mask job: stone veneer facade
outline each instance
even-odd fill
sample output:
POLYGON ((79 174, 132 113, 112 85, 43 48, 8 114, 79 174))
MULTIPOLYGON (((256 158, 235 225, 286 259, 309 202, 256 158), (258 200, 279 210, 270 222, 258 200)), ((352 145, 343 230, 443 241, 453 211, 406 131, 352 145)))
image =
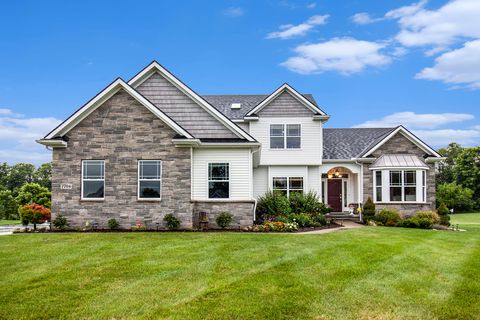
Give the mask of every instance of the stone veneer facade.
MULTIPOLYGON (((415 212, 435 209, 435 164, 427 164, 430 169, 426 172, 426 183, 427 187, 426 194, 426 203, 411 204, 413 203, 405 204, 376 203, 376 209, 389 208, 393 208, 398 209, 400 213, 406 216, 414 214, 415 212)), ((422 159, 426 153, 400 133, 399 132, 375 151, 372 155, 377 158, 384 154, 414 154, 422 159)), ((370 196, 373 200, 373 188, 374 184, 372 171, 369 168, 370 164, 363 164, 363 188, 364 192, 363 197, 363 204, 370 196)))
POLYGON ((214 220, 215 213, 228 211, 235 215, 235 226, 245 226, 253 224, 253 204, 219 203, 195 203, 191 201, 191 155, 190 148, 176 147, 171 140, 177 133, 148 110, 122 89, 84 119, 66 135, 69 139, 67 148, 55 148, 53 152, 52 173, 52 215, 54 219, 59 214, 64 215, 72 228, 82 228, 87 223, 96 222, 100 228, 105 228, 109 219, 116 218, 122 228, 130 228, 139 222, 155 230, 157 221, 164 228, 163 216, 168 213, 174 214, 181 222, 181 229, 192 229, 198 212, 205 210, 209 212, 209 219, 214 220), (143 159, 162 160, 162 179, 161 200, 137 200, 137 179, 138 161, 143 159), (105 161, 105 199, 100 201, 94 200, 81 200, 81 172, 82 160, 96 159, 105 161), (65 190, 60 188, 61 183, 71 184, 73 189, 65 190))

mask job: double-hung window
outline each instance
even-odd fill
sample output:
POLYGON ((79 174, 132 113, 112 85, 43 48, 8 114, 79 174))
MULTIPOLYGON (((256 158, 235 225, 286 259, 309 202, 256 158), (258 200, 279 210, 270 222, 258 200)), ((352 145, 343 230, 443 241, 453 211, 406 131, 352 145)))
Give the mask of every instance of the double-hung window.
POLYGON ((162 164, 162 160, 138 160, 138 199, 161 199, 161 186, 162 164))
POLYGON ((270 149, 301 149, 301 124, 270 124, 270 149))
POLYGON ((278 192, 288 197, 293 193, 303 193, 303 177, 273 177, 273 190, 274 192, 278 192))
POLYGON ((374 197, 376 202, 426 202, 426 170, 380 170, 378 171, 374 171, 374 197), (382 176, 382 171, 383 173, 383 179, 382 176))
POLYGON ((229 198, 230 190, 229 163, 208 163, 208 197, 213 199, 218 198, 220 199, 225 198, 229 198))
POLYGON ((104 199, 105 177, 105 167, 104 160, 82 160, 82 185, 81 198, 93 200, 97 199, 102 200, 104 199))

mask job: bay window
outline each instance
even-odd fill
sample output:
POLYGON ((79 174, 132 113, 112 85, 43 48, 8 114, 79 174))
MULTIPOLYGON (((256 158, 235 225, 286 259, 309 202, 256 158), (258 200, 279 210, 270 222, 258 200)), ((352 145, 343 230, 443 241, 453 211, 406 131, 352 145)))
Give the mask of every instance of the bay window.
POLYGON ((426 202, 426 171, 413 169, 407 170, 398 170, 377 170, 373 171, 373 187, 374 198, 376 202, 426 202))

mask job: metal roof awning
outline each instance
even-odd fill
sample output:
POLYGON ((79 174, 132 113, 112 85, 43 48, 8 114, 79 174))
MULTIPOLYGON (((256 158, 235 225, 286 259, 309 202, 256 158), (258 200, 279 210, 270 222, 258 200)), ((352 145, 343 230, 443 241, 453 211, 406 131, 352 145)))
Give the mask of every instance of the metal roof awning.
POLYGON ((380 169, 424 169, 428 170, 429 168, 422 159, 415 155, 402 154, 394 155, 382 155, 370 166, 369 170, 380 169))

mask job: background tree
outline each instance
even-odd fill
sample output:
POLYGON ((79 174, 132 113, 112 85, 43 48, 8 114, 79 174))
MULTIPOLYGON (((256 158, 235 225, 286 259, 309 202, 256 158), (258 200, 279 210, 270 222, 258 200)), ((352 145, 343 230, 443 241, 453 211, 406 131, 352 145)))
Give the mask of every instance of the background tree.
POLYGON ((480 147, 473 148, 465 148, 459 153, 455 159, 454 172, 454 176, 457 183, 472 190, 474 199, 476 199, 479 205, 480 203, 480 147))
POLYGON ((34 165, 26 163, 19 163, 10 167, 9 174, 7 178, 7 188, 5 189, 11 190, 15 197, 18 194, 19 190, 24 184, 29 183, 33 181, 34 174, 36 169, 34 165))
POLYGON ((34 230, 36 230, 36 224, 42 223, 51 219, 51 210, 41 205, 34 203, 26 205, 19 208, 19 212, 21 220, 23 225, 27 225, 30 223, 34 224, 34 230))
POLYGON ((0 219, 18 219, 18 205, 10 190, 1 190, 0 193, 0 219))
POLYGON ((445 148, 441 148, 438 150, 439 154, 446 158, 445 160, 439 163, 438 168, 436 179, 437 184, 449 183, 454 182, 455 177, 454 176, 454 167, 457 156, 462 152, 463 148, 459 143, 452 142, 445 148))
POLYGON ((0 190, 7 190, 8 188, 8 180, 10 173, 11 168, 10 167, 6 162, 4 162, 0 164, 0 190))
POLYGON ((45 187, 43 187, 36 183, 27 183, 21 187, 17 197, 15 199, 19 205, 24 205, 34 203, 39 204, 48 208, 52 207, 51 206, 51 192, 45 187))
POLYGON ((463 187, 454 182, 452 183, 446 183, 438 185, 437 190, 436 196, 437 200, 437 204, 445 204, 449 209, 453 209, 457 212, 463 212, 471 210, 475 204, 472 197, 474 192, 471 189, 463 187))
POLYGON ((34 173, 34 182, 35 182, 44 187, 48 188, 49 191, 51 191, 51 177, 52 167, 50 161, 49 163, 45 163, 40 166, 34 173))

